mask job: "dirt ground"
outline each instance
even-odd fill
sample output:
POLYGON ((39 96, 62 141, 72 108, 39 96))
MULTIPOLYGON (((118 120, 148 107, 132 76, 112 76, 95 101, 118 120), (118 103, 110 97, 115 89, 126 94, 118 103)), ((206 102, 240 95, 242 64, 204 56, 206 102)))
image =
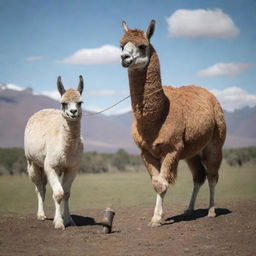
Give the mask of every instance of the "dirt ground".
POLYGON ((218 203, 217 214, 217 218, 207 218, 207 209, 197 209, 193 217, 189 218, 185 218, 182 214, 182 206, 178 204, 165 209, 166 221, 164 225, 158 228, 151 228, 147 226, 153 210, 152 206, 143 206, 115 209, 116 215, 114 219, 113 232, 110 234, 103 234, 101 223, 102 215, 103 211, 96 209, 87 209, 73 213, 73 217, 77 225, 76 227, 67 227, 65 231, 53 229, 52 218, 45 221, 38 221, 33 214, 19 216, 13 215, 8 215, 0 216, 0 255, 6 256, 13 255, 17 256, 20 255, 34 256, 47 255, 84 255, 88 256, 95 255, 145 256, 178 255, 238 255, 249 256, 256 255, 256 201, 241 201, 239 202, 224 202, 218 203))

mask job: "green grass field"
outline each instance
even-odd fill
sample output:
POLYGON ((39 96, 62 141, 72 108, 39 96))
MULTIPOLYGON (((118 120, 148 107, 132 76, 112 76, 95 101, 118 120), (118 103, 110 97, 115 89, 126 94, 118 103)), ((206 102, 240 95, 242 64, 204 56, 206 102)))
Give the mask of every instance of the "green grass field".
MULTIPOLYGON (((135 173, 114 173, 96 174, 78 175, 72 186, 70 204, 72 210, 77 210, 89 208, 99 208, 103 209, 110 204, 115 208, 124 206, 145 205, 153 206, 155 202, 155 193, 152 187, 147 171, 135 173)), ((31 213, 36 212, 37 202, 34 186, 27 176, 0 176, 0 214, 12 214, 31 213)), ((229 200, 233 201, 244 200, 256 200, 256 170, 255 166, 247 165, 240 168, 236 167, 231 167, 224 164, 220 171, 220 178, 216 190, 216 202, 223 200, 229 200)), ((166 206, 175 203, 182 204, 184 208, 188 203, 192 189, 192 177, 185 164, 182 162, 179 167, 178 176, 176 184, 170 187, 165 201, 166 206)), ((208 204, 208 186, 206 181, 200 192, 198 199, 201 200, 205 199, 205 208, 208 204)), ((47 185, 46 211, 53 210, 53 204, 51 194, 51 189, 47 185)))

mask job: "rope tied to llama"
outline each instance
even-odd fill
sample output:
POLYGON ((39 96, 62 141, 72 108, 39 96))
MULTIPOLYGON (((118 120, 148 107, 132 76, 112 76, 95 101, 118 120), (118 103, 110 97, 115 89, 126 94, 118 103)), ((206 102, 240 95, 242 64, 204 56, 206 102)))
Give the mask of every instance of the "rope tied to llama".
MULTIPOLYGON (((92 116, 103 113, 104 112, 108 110, 113 108, 114 107, 118 105, 124 101, 131 97, 131 95, 129 95, 124 98, 104 109, 100 111, 86 114, 83 114, 83 116, 92 116)), ((160 91, 160 90, 164 90, 161 88, 159 89, 154 91, 146 95, 138 95, 141 96, 147 97, 152 95, 160 91)))

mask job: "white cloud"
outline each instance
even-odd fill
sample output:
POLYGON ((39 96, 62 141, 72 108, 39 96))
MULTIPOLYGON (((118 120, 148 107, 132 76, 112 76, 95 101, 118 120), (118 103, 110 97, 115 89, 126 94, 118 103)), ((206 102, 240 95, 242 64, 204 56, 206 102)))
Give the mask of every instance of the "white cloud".
POLYGON ((246 91, 238 87, 230 87, 223 90, 212 89, 211 92, 217 97, 221 104, 223 108, 224 109, 228 111, 234 111, 235 109, 239 109, 248 106, 252 107, 256 105, 256 95, 252 94, 250 94, 246 91))
POLYGON ((85 49, 81 49, 77 51, 72 55, 69 57, 65 58, 62 60, 57 61, 57 63, 69 64, 76 65, 88 65, 107 64, 118 63, 120 59, 120 49, 114 46, 110 45, 104 45, 98 48, 85 49))
POLYGON ((181 9, 174 12, 171 16, 166 19, 168 26, 169 37, 200 38, 205 37, 222 38, 220 39, 233 38, 239 34, 239 29, 235 25, 232 19, 220 9, 209 10, 201 9, 191 10, 181 9))
POLYGON ((245 71, 251 68, 252 68, 253 65, 248 63, 242 63, 236 62, 238 63, 216 63, 215 65, 211 66, 206 69, 202 70, 201 70, 196 74, 200 77, 213 77, 226 75, 229 76, 236 76, 245 71))
POLYGON ((26 61, 30 62, 39 61, 43 59, 43 56, 30 56, 26 58, 26 61))

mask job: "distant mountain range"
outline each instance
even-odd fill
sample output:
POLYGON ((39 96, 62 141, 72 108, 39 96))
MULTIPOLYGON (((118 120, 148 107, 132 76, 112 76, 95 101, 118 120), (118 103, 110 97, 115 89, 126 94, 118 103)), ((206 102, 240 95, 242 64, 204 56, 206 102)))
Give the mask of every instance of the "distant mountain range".
MULTIPOLYGON (((40 95, 36 93, 31 89, 20 90, 14 86, 10 86, 0 83, 0 147, 23 147, 23 136, 26 123, 29 117, 35 112, 45 108, 60 108, 60 103, 46 96, 40 95)), ((131 153, 137 153, 139 152, 131 137, 131 132, 132 112, 119 115, 107 116, 101 114, 82 118, 82 135, 85 139, 86 143, 85 148, 86 151, 114 152, 120 148, 124 149, 131 153)), ((232 112, 225 112, 228 129, 228 134, 225 147, 229 148, 256 145, 256 107, 251 108, 248 107, 232 112)), ((83 112, 89 113, 87 110, 83 112)))

